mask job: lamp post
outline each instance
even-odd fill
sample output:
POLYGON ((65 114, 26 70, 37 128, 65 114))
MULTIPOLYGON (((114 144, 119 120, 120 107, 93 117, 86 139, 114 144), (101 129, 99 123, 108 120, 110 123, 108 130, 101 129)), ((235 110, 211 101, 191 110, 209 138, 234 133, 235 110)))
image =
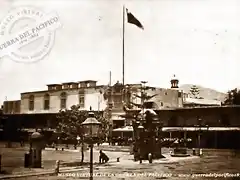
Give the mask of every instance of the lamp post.
POLYGON ((85 141, 87 143, 90 145, 90 180, 93 180, 93 145, 99 141, 99 132, 101 124, 94 116, 94 114, 95 113, 91 112, 89 113, 89 117, 81 124, 83 128, 85 141))
POLYGON ((142 141, 143 141, 142 137, 142 133, 144 130, 144 126, 143 128, 142 123, 140 123, 139 127, 138 125, 138 130, 139 144, 139 159, 141 164, 142 162, 142 141))
POLYGON ((199 127, 198 136, 198 145, 199 155, 200 157, 202 153, 201 146, 201 133, 202 123, 202 119, 200 118, 198 118, 198 129, 199 127))

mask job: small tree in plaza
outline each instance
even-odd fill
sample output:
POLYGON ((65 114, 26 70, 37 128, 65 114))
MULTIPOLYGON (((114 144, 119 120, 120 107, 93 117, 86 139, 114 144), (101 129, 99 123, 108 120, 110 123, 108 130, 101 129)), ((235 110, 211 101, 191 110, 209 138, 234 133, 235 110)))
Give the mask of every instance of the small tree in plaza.
MULTIPOLYGON (((81 110, 79 105, 74 105, 69 109, 64 109, 60 110, 57 116, 58 121, 57 130, 58 132, 63 133, 64 133, 67 139, 70 139, 76 141, 77 137, 80 136, 81 138, 81 145, 82 143, 81 150, 82 158, 81 160, 83 163, 84 159, 84 149, 83 132, 81 124, 88 118, 88 111, 82 110, 81 110)), ((109 123, 103 115, 102 112, 97 111, 95 112, 94 112, 96 119, 100 122, 101 122, 102 131, 101 135, 102 135, 101 139, 104 139, 108 131, 109 123)))

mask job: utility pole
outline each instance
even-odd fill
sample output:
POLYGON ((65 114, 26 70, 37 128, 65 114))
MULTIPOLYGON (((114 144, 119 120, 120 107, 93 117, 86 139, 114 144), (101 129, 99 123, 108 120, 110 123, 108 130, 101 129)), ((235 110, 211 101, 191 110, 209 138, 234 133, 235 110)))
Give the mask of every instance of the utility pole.
POLYGON ((144 113, 145 107, 144 109, 145 97, 145 93, 146 85, 147 81, 141 81, 141 103, 142 117, 142 122, 140 122, 140 125, 142 125, 142 123, 144 120, 144 113))
POLYGON ((109 77, 109 85, 111 88, 111 81, 112 75, 110 70, 109 77))
POLYGON ((108 104, 107 110, 108 114, 107 112, 108 121, 110 122, 109 129, 109 140, 108 138, 109 144, 112 144, 112 132, 113 128, 112 115, 113 102, 112 101, 112 88, 110 84, 111 84, 111 80, 110 82, 107 90, 108 104))

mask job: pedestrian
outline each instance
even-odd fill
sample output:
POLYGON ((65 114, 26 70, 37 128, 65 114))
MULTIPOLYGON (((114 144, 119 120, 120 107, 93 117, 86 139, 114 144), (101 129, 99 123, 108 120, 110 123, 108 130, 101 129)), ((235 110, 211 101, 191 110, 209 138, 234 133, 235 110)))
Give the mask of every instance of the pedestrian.
POLYGON ((109 157, 103 152, 102 151, 101 149, 100 151, 99 154, 100 152, 99 159, 99 163, 107 163, 109 161, 109 157))

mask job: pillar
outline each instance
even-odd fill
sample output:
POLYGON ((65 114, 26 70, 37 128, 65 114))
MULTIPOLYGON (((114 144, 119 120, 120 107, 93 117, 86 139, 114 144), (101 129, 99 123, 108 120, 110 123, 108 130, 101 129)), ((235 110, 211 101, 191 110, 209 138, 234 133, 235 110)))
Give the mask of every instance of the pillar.
POLYGON ((218 149, 216 148, 218 148, 218 133, 219 132, 215 131, 214 136, 214 148, 218 149))
POLYGON ((186 145, 187 138, 187 131, 184 131, 184 145, 186 148, 187 144, 186 145))

